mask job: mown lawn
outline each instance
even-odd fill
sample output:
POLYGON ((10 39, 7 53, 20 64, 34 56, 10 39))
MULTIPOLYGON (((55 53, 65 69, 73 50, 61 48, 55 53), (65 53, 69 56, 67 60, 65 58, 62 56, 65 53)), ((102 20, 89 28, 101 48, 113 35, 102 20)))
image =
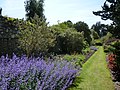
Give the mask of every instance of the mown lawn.
POLYGON ((106 58, 105 54, 103 50, 103 47, 99 47, 98 51, 83 65, 83 67, 80 77, 82 81, 81 82, 77 88, 72 88, 69 90, 115 90, 114 85, 111 78, 110 72, 107 67, 106 58))

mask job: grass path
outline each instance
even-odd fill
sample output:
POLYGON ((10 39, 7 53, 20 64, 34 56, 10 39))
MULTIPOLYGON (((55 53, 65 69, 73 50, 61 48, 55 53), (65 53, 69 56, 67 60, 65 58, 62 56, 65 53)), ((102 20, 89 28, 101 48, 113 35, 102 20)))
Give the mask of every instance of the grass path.
POLYGON ((98 51, 83 65, 83 67, 80 77, 83 79, 81 79, 82 81, 77 88, 73 88, 69 90, 115 90, 114 85, 111 78, 110 73, 110 72, 107 67, 106 58, 105 54, 103 50, 103 47, 99 47, 98 51))

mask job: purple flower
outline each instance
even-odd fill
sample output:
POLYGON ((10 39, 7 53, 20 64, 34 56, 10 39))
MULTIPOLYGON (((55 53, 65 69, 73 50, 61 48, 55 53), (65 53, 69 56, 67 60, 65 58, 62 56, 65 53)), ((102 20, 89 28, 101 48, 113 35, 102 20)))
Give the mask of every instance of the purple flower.
POLYGON ((64 90, 71 85, 74 79, 78 74, 79 70, 75 68, 75 67, 71 62, 63 61, 56 60, 51 60, 48 62, 45 61, 39 57, 37 58, 32 57, 28 58, 26 56, 18 57, 14 54, 12 58, 13 59, 9 58, 8 59, 8 55, 4 56, 3 55, 0 59, 0 89, 5 90, 24 90, 28 89, 35 90, 64 90))

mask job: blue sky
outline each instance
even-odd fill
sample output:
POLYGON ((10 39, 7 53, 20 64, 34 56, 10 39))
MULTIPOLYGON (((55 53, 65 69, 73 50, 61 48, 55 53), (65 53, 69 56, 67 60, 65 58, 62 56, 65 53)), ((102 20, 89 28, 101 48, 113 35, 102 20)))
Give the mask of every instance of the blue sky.
MULTIPOLYGON (((93 15, 92 12, 93 11, 101 10, 101 7, 105 1, 106 0, 45 0, 45 4, 44 9, 45 9, 44 13, 46 17, 48 22, 50 22, 51 26, 53 24, 57 24, 58 19, 61 22, 65 21, 70 20, 74 23, 78 21, 83 21, 89 25, 91 28, 91 25, 95 24, 97 21, 101 21, 101 23, 109 24, 110 23, 109 19, 108 21, 104 21, 98 16, 93 15)), ((24 1, 26 0, 0 0, 1 4, 0 2, 0 7, 4 8, 3 9, 3 15, 6 15, 10 17, 21 18, 25 18, 25 14, 24 1)))

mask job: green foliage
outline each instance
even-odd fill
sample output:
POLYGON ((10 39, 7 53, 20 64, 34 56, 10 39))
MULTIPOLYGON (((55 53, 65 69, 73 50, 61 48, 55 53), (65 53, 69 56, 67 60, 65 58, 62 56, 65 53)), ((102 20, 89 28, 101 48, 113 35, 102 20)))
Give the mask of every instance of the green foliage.
POLYGON ((82 50, 82 53, 85 55, 90 52, 90 47, 86 47, 86 48, 82 50))
POLYGON ((81 54, 71 55, 66 54, 63 58, 66 60, 75 62, 76 65, 78 65, 82 66, 82 61, 84 61, 85 57, 85 56, 81 54))
POLYGON ((84 32, 84 37, 86 41, 90 44, 92 40, 92 38, 90 36, 91 33, 87 24, 83 22, 80 21, 74 24, 74 28, 79 32, 84 32))
POLYGON ((108 25, 102 24, 100 23, 102 22, 96 22, 96 24, 93 24, 91 28, 92 29, 97 32, 100 37, 102 37, 106 35, 108 31, 108 25))
MULTIPOLYGON (((47 26, 48 25, 44 22, 46 21, 42 21, 37 15, 31 20, 31 21, 35 23, 30 25, 29 24, 29 23, 25 23, 28 24, 28 25, 25 25, 25 29, 20 31, 19 36, 20 47, 25 51, 27 55, 36 54, 37 52, 37 54, 41 52, 46 52, 50 49, 49 48, 54 46, 54 42, 55 38, 53 34, 52 34, 47 26)), ((24 24, 26 24, 24 23, 22 23, 24 24)), ((22 26, 21 28, 23 28, 22 26)))
POLYGON ((113 42, 108 46, 106 44, 105 48, 105 52, 108 51, 106 52, 111 54, 108 55, 108 63, 109 61, 108 65, 110 69, 115 73, 113 74, 114 80, 119 81, 120 81, 120 40, 117 40, 113 42))
POLYGON ((64 53, 70 53, 68 54, 76 52, 81 53, 81 52, 84 47, 84 35, 83 37, 82 33, 74 31, 75 30, 72 31, 71 29, 67 29, 64 33, 60 33, 57 37, 57 41, 60 47, 60 50, 64 53))
POLYGON ((101 38, 102 42, 103 43, 107 42, 112 36, 113 35, 109 32, 108 31, 107 35, 101 38))
POLYGON ((44 0, 26 0, 25 3, 25 8, 26 12, 27 20, 32 20, 29 18, 33 18, 35 15, 36 13, 39 17, 40 18, 44 18, 43 10, 44 12, 43 5, 44 7, 43 3, 44 5, 44 0))
POLYGON ((2 15, 2 8, 0 6, 0 15, 2 15))
POLYGON ((119 38, 120 38, 120 34, 119 30, 120 26, 120 0, 106 0, 103 6, 102 5, 102 10, 96 11, 98 12, 93 12, 94 15, 101 16, 102 19, 105 20, 109 19, 113 21, 113 25, 114 29, 112 34, 116 37, 119 38))
POLYGON ((81 21, 80 21, 76 23, 75 22, 74 26, 77 31, 80 32, 84 31, 89 29, 88 25, 85 23, 81 21))
POLYGON ((99 39, 100 38, 98 34, 95 30, 91 30, 92 35, 93 39, 99 39))
POLYGON ((70 54, 75 52, 80 53, 81 53, 83 48, 84 48, 86 43, 83 41, 85 40, 83 34, 83 32, 78 32, 73 28, 69 28, 69 26, 64 22, 62 23, 57 24, 59 25, 54 25, 50 27, 52 31, 56 37, 56 44, 54 48, 52 48, 53 52, 57 53, 61 54, 60 53, 64 54, 69 53, 70 54))
POLYGON ((115 48, 113 52, 116 56, 115 59, 116 57, 116 62, 120 70, 120 41, 116 41, 112 46, 115 48))
POLYGON ((17 41, 18 37, 17 35, 18 33, 18 22, 22 21, 20 20, 8 17, 3 17, 2 15, 0 18, 0 55, 4 55, 7 54, 11 55, 13 52, 16 53, 17 53, 18 49, 18 39, 17 41))
POLYGON ((83 37, 82 33, 76 32, 77 31, 71 32, 71 30, 67 30, 65 33, 66 40, 65 40, 67 52, 70 53, 71 52, 72 53, 76 52, 80 53, 84 47, 84 35, 83 37))
POLYGON ((68 21, 63 22, 67 27, 72 28, 73 28, 74 24, 73 25, 72 21, 68 20, 68 21))
POLYGON ((120 1, 118 0, 106 0, 103 6, 102 7, 103 10, 95 12, 92 13, 99 16, 101 16, 102 19, 105 20, 109 19, 115 22, 116 24, 119 23, 120 19, 119 12, 120 14, 119 10, 120 12, 120 1))
POLYGON ((85 58, 85 56, 81 54, 72 55, 68 55, 68 54, 63 57, 65 60, 71 61, 74 60, 83 61, 85 58))
POLYGON ((102 41, 100 39, 96 39, 95 42, 96 45, 98 46, 102 46, 102 41))
POLYGON ((109 45, 104 45, 104 52, 109 53, 114 51, 115 49, 113 46, 109 45))

